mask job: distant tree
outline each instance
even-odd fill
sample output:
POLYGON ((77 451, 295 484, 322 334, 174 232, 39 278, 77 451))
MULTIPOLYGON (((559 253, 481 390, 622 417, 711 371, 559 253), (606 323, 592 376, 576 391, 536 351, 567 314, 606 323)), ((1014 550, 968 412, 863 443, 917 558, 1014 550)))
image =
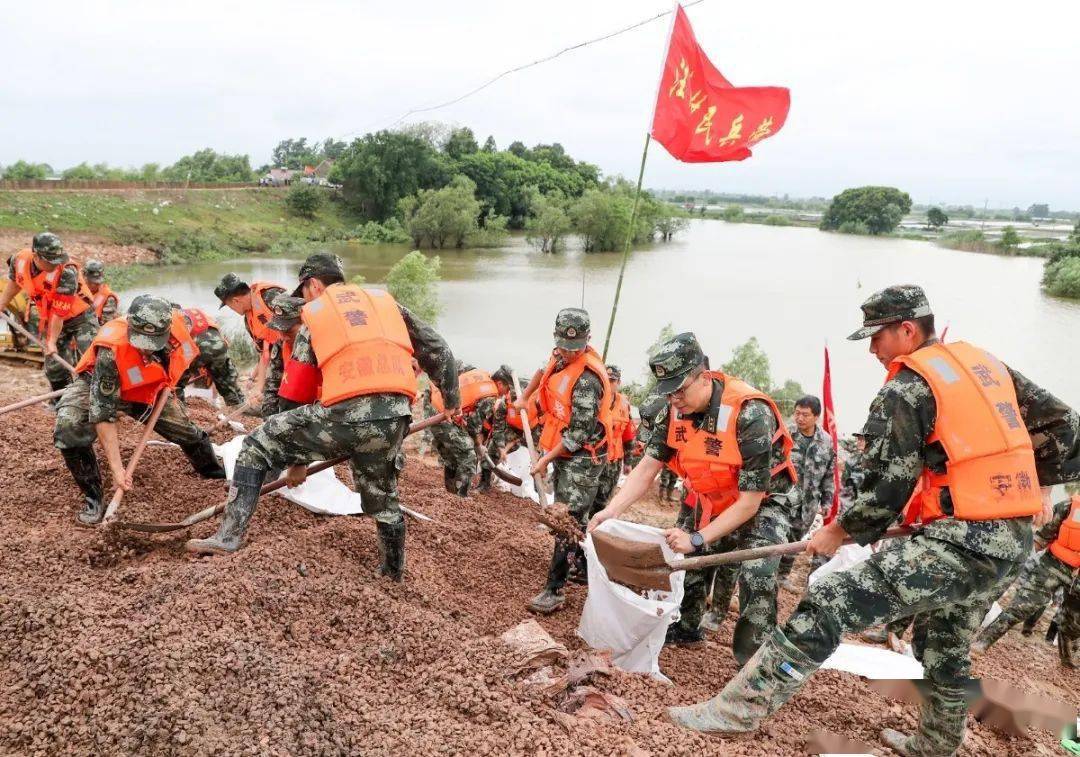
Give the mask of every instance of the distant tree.
POLYGON ((4 169, 3 178, 10 180, 38 180, 48 178, 53 172, 52 167, 45 163, 29 163, 23 160, 19 160, 4 169))
POLYGON ((424 141, 435 150, 442 150, 448 139, 451 131, 450 127, 444 123, 433 121, 421 121, 399 127, 394 131, 398 133, 413 137, 424 141))
POLYGON ((1011 250, 1017 247, 1021 241, 1019 234, 1013 226, 1009 225, 1003 228, 999 243, 1001 247, 1007 250, 1011 250))
POLYGON ((414 250, 397 262, 389 271, 387 277, 387 289, 396 301, 422 320, 429 324, 434 325, 441 309, 436 288, 440 277, 440 258, 436 256, 429 259, 418 250, 414 250))
POLYGON ((688 214, 682 209, 665 204, 659 209, 655 223, 656 231, 662 241, 670 241, 675 234, 686 230, 690 226, 688 214))
POLYGON ((344 141, 336 140, 332 138, 328 138, 319 145, 319 157, 330 160, 335 160, 339 158, 346 148, 348 144, 344 141))
POLYGON ((1040 218, 1047 218, 1050 216, 1050 212, 1048 204, 1043 203, 1041 204, 1032 204, 1028 210, 1028 214, 1033 217, 1040 218))
POLYGON ((522 142, 518 141, 514 141, 508 146, 507 151, 519 157, 524 157, 528 152, 528 150, 522 142))
POLYGON ((274 166, 297 170, 302 168, 306 165, 316 165, 319 161, 318 144, 308 144, 306 137, 298 139, 286 139, 279 142, 272 152, 272 161, 274 166))
POLYGON ((479 147, 476 141, 474 134, 470 128, 466 127, 452 129, 443 149, 451 158, 458 159, 479 151, 479 147))
POLYGON ((486 153, 492 153, 497 152, 497 148, 496 143, 493 136, 489 135, 485 141, 481 150, 486 153))
POLYGON ((721 216, 723 220, 734 223, 741 222, 744 217, 744 211, 741 206, 733 205, 729 205, 723 210, 721 216))
POLYGON ((158 163, 145 163, 140 170, 139 174, 142 181, 150 182, 159 181, 160 167, 158 163))
POLYGON ((821 230, 839 230, 844 223, 861 223, 865 225, 870 234, 876 235, 891 232, 911 209, 911 199, 908 194, 893 187, 873 186, 846 189, 834 197, 822 218, 820 226, 821 230))
POLYGON ((478 220, 481 204, 475 197, 475 183, 465 176, 459 175, 447 186, 437 190, 422 190, 415 195, 403 199, 400 205, 405 227, 417 247, 426 246, 441 248, 449 246, 462 247, 468 237, 478 229, 478 220))
POLYGON ((1069 242, 1073 245, 1080 246, 1080 218, 1075 223, 1074 227, 1069 237, 1069 242))
POLYGON ((768 392, 771 386, 770 363, 768 356, 762 349, 756 337, 751 338, 735 348, 728 362, 723 364, 721 370, 726 374, 740 379, 764 392, 768 392))
POLYGON ((323 190, 306 183, 294 183, 285 198, 285 205, 289 212, 297 216, 308 219, 314 219, 323 199, 323 190))
POLYGON ((927 213, 927 226, 937 229, 947 224, 949 219, 947 215, 938 207, 931 207, 927 213))
POLYGON ((85 161, 77 165, 64 170, 61 174, 62 178, 66 180, 92 180, 97 178, 96 171, 85 161))
POLYGON ((400 132, 381 131, 354 140, 335 163, 330 175, 331 181, 342 185, 345 201, 366 218, 381 221, 393 214, 402 198, 413 195, 420 189, 443 186, 451 176, 443 159, 426 139, 400 132))
POLYGON ((188 156, 183 157, 162 172, 165 179, 172 181, 185 181, 215 183, 253 181, 253 176, 248 155, 237 155, 219 154, 210 148, 206 148, 188 156))
POLYGON ((572 227, 570 219, 566 211, 566 200, 557 194, 545 196, 537 193, 531 204, 531 217, 525 222, 526 240, 543 252, 556 252, 562 240, 570 231, 572 227))

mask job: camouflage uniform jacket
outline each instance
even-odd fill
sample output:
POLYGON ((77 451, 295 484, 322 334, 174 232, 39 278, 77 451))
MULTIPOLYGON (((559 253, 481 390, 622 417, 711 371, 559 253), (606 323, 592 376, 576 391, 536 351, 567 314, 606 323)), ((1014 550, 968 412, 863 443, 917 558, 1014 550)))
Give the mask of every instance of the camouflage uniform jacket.
MULTIPOLYGON (((784 460, 783 440, 771 441, 777 429, 777 421, 768 404, 760 400, 749 400, 742 406, 737 420, 736 435, 743 462, 738 474, 738 487, 740 492, 765 492, 766 498, 788 509, 798 503, 797 487, 786 471, 780 471, 774 476, 769 472, 784 460)), ((663 463, 670 462, 676 451, 667 445, 669 418, 669 406, 666 402, 662 409, 655 417, 646 447, 646 454, 663 463)), ((708 417, 717 418, 724 386, 721 380, 715 378, 710 408, 704 413, 696 413, 686 416, 700 429, 708 417)))
MULTIPOLYGON (((839 518, 840 526, 863 546, 877 540, 902 511, 908 501, 924 468, 943 475, 947 458, 941 443, 926 443, 934 429, 937 413, 936 401, 926 380, 906 367, 884 385, 872 402, 865 427, 866 445, 861 467, 864 476, 853 504, 839 518)), ((1020 412, 1033 442, 1039 485, 1046 486, 1080 478, 1080 416, 1067 405, 1014 370, 1007 368, 1014 384, 1020 412)), ((925 526, 925 535, 984 555, 1005 560, 1022 560, 1032 524, 1029 518, 966 521, 945 517, 925 526)), ((947 488, 941 495, 942 510, 949 514, 952 507, 947 488)))
POLYGON ((789 424, 788 430, 794 441, 792 460, 797 472, 800 497, 804 511, 815 513, 819 510, 831 506, 835 491, 834 475, 836 462, 836 456, 832 446, 832 438, 816 425, 811 437, 804 436, 794 424, 789 424))
MULTIPOLYGON (((456 405, 460 402, 455 359, 447 343, 434 329, 417 318, 406 308, 399 304, 398 308, 404 320, 414 351, 414 357, 422 368, 440 389, 448 406, 456 405)), ((353 417, 361 417, 365 420, 385 420, 413 415, 409 398, 402 394, 381 393, 361 396, 349 400, 354 407, 353 417)), ((292 360, 317 366, 318 362, 311 344, 307 326, 302 326, 294 339, 292 360)))
POLYGON ((840 498, 841 512, 847 509, 854 501, 865 477, 862 467, 862 453, 853 452, 844 463, 841 478, 841 485, 840 498))

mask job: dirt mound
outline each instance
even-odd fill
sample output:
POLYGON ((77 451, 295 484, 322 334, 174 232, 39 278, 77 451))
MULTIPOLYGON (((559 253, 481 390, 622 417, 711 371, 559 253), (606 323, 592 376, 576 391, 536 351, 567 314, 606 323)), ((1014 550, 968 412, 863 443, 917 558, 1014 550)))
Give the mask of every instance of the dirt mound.
MULTIPOLYGON (((279 498, 264 497, 253 520, 245 550, 226 558, 194 558, 181 549, 185 538, 213 533, 216 522, 153 538, 129 533, 107 543, 101 533, 73 527, 80 498, 51 442, 52 416, 39 408, 20 411, 0 426, 5 486, 0 505, 0 693, 0 753, 237 753, 712 754, 770 755, 799 753, 811 724, 876 746, 881 727, 911 728, 916 709, 881 697, 856 677, 831 671, 819 675, 757 735, 723 739, 684 732, 664 720, 664 707, 711 697, 737 670, 729 650, 730 618, 704 648, 665 650, 660 663, 676 687, 616 671, 590 683, 604 694, 625 701, 634 720, 593 720, 561 713, 560 704, 514 675, 515 656, 498 637, 528 617, 524 604, 543 584, 554 537, 538 527, 535 504, 497 492, 460 499, 446 494, 438 470, 411 456, 401 482, 402 502, 435 518, 434 524, 409 521, 406 583, 398 585, 377 577, 374 525, 365 518, 316 516, 279 498)), ((197 479, 177 447, 149 447, 121 511, 126 519, 173 520, 222 500, 223 483, 197 479)), ((1076 704, 1077 677, 1060 669, 1048 644, 1009 638, 987 655, 979 671, 1045 694, 1049 685, 1076 704)), ((976 724, 963 754, 1029 754, 1054 744, 1048 734, 1009 741, 976 724)), ((564 611, 538 620, 553 638, 575 653, 583 647, 575 631, 586 589, 570 586, 564 611)), ((125 419, 120 428, 126 455, 134 444, 139 427, 125 419)), ((790 612, 798 597, 783 593, 782 614, 790 612)), ((209 422, 211 410, 193 409, 192 417, 209 422)), ((16 399, 5 387, 0 400, 16 399)))
MULTIPOLYGON (((58 232, 64 243, 65 249, 74 261, 83 264, 92 259, 101 261, 107 266, 137 263, 152 264, 158 262, 158 254, 144 246, 119 244, 90 234, 71 232, 58 232)), ((31 231, 0 229, 0 259, 6 260, 9 255, 29 247, 35 232, 31 231)))

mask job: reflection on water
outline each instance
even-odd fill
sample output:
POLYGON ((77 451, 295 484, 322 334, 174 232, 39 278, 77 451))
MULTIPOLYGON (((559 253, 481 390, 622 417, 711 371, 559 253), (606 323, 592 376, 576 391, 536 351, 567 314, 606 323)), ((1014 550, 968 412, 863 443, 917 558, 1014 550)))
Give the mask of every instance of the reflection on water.
MULTIPOLYGON (((755 335, 770 356, 774 382, 793 377, 812 393, 820 393, 823 345, 829 340, 840 427, 847 434, 862 424, 869 401, 884 378, 884 370, 867 352, 868 342, 849 342, 844 338, 861 323, 859 305, 872 291, 894 283, 919 283, 927 290, 941 328, 949 324, 949 339, 964 339, 982 345, 1074 406, 1080 405, 1080 379, 1067 352, 1080 325, 1080 305, 1045 297, 1038 288, 1043 261, 1030 258, 1008 258, 941 249, 926 242, 826 234, 813 230, 698 220, 682 238, 631 254, 609 357, 630 381, 644 372, 644 352, 664 324, 696 332, 716 366, 724 361, 736 345, 755 335)), ((556 310, 584 304, 593 316, 594 345, 601 349, 621 259, 618 254, 538 253, 517 236, 504 249, 442 251, 441 315, 438 326, 458 356, 491 370, 508 361, 524 375, 546 359, 556 310)), ((226 271, 235 271, 244 277, 294 284, 299 260, 253 258, 153 271, 127 295, 151 291, 188 305, 217 308, 212 288, 226 271)), ((389 268, 408 251, 400 247, 342 245, 334 249, 346 260, 348 274, 362 274, 370 284, 384 281, 389 268)), ((238 316, 222 309, 222 320, 239 325, 238 316)))

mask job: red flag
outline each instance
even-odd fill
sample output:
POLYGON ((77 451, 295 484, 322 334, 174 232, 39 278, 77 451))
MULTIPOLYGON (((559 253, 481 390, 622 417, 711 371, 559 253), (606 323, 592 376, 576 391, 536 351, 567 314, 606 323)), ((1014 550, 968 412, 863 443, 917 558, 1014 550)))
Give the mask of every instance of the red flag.
POLYGON ((840 473, 838 451, 838 442, 839 436, 836 423, 834 405, 832 395, 830 359, 827 344, 824 349, 824 371, 822 395, 823 409, 823 425, 825 432, 831 435, 835 461, 833 478, 834 482, 834 496, 828 514, 824 520, 826 525, 834 520, 839 510, 840 498, 840 473))
POLYGON ((735 87, 714 67, 698 44, 682 6, 677 6, 656 104, 651 133, 676 159, 687 162, 739 161, 751 156, 751 146, 777 132, 785 123, 790 104, 790 90, 780 87, 735 87))

